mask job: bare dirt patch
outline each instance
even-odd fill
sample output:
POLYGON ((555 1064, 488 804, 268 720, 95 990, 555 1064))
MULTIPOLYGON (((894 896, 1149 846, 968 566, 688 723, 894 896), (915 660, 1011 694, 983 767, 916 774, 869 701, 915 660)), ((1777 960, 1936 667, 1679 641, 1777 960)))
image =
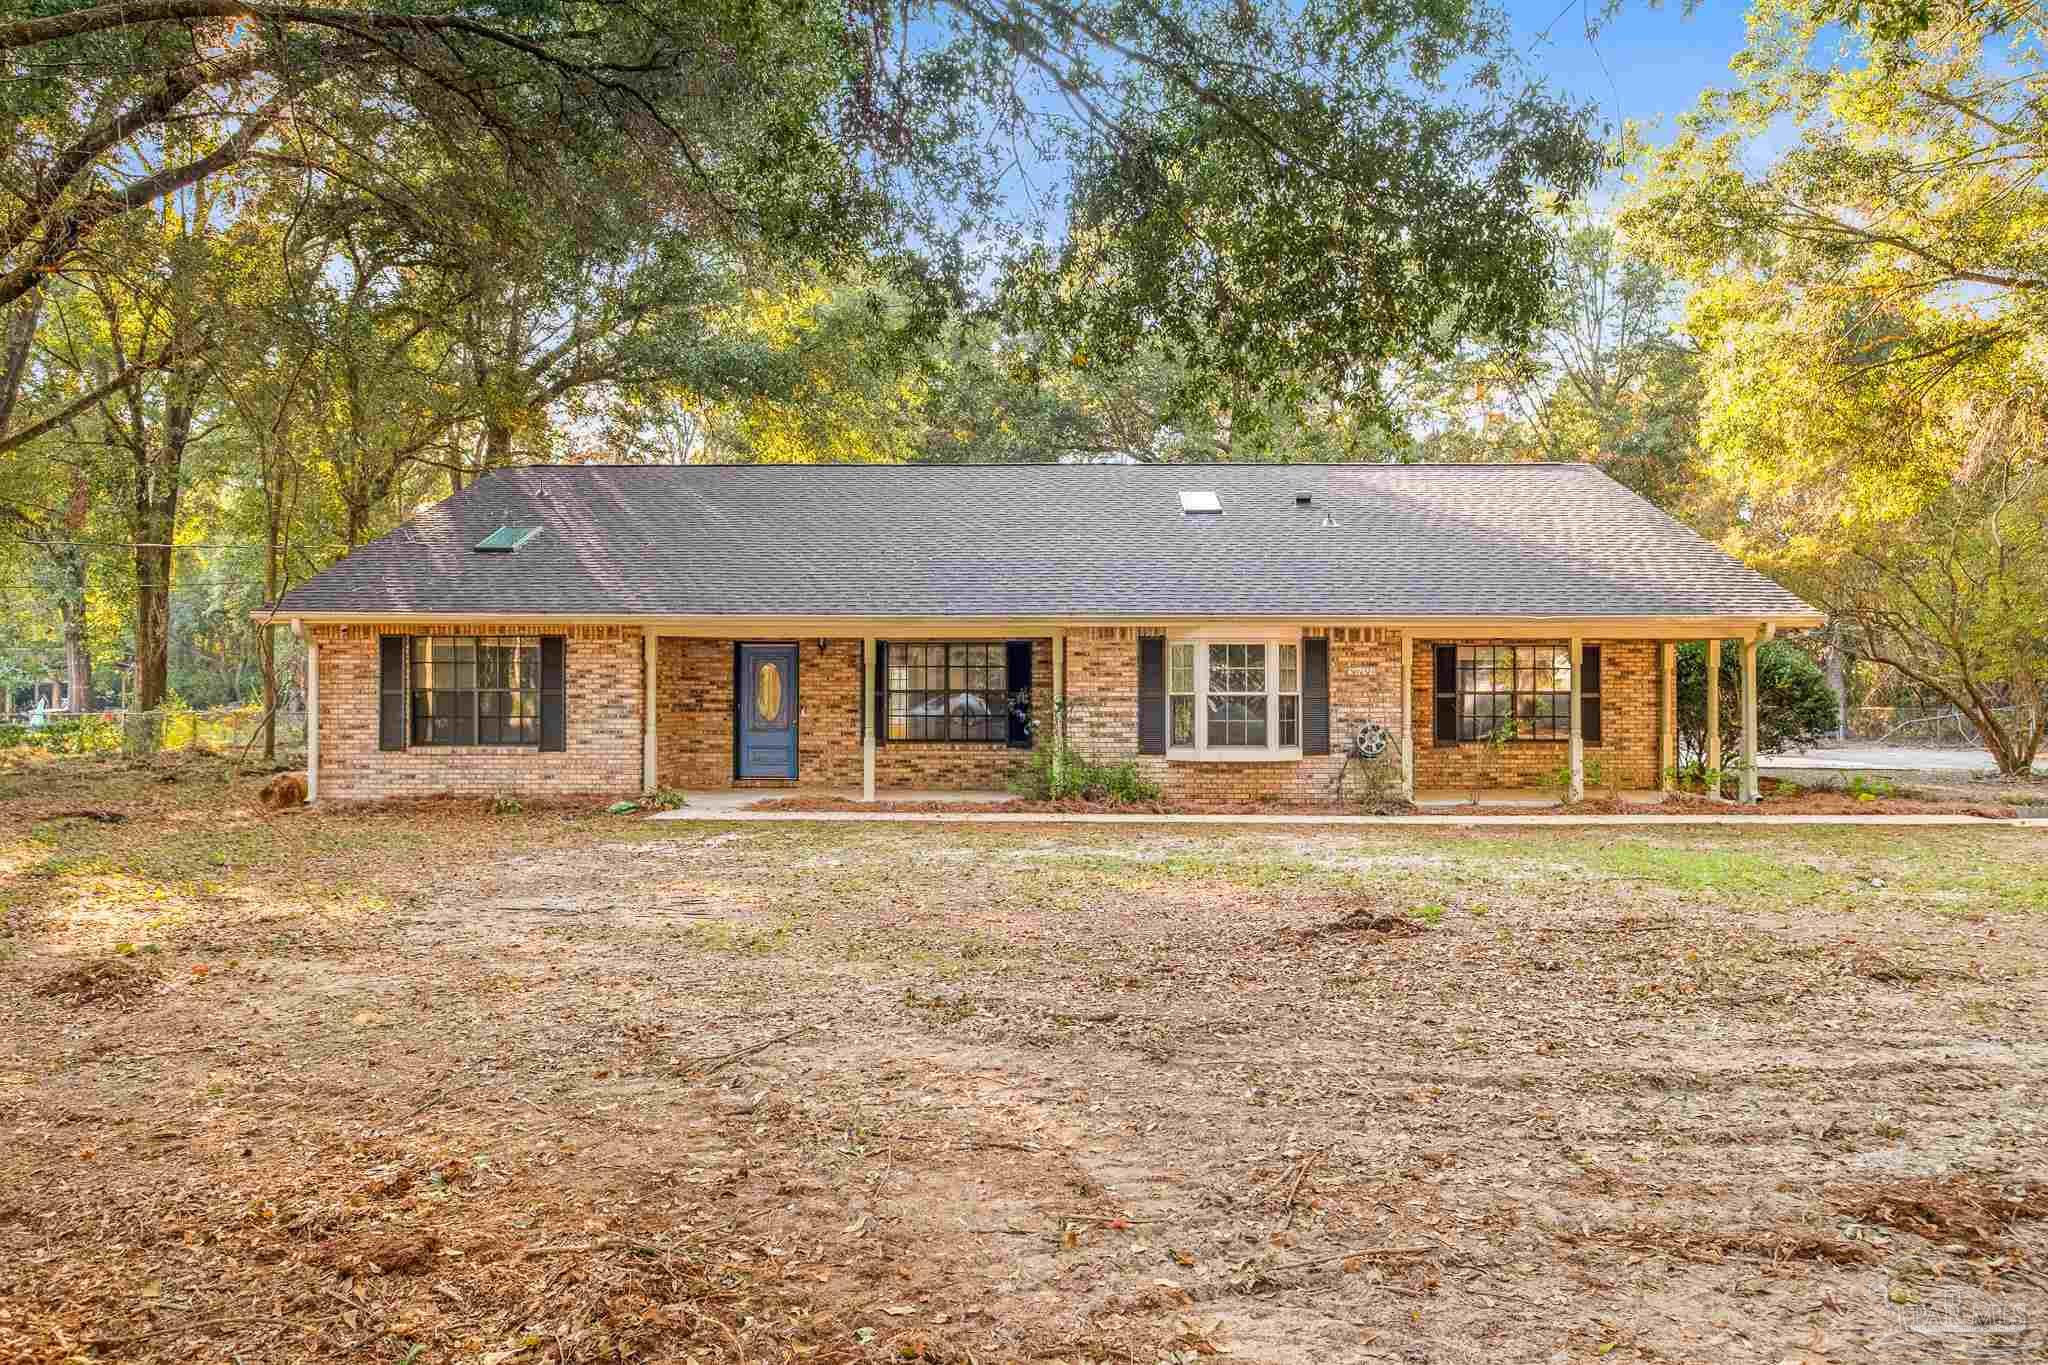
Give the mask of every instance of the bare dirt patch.
POLYGON ((567 812, 348 813, 240 820, 254 785, 189 780, 152 801, 123 788, 69 798, 131 811, 126 824, 0 822, 0 901, 29 921, 0 967, 0 1361, 402 1361, 1049 1360, 1889 1362, 2038 1356, 2048 1305, 2036 1097, 2047 1080, 2048 836, 2008 829, 1528 831, 656 824, 567 812), (33 989, 126 943, 154 945, 163 979, 123 1010, 84 1010, 33 989))

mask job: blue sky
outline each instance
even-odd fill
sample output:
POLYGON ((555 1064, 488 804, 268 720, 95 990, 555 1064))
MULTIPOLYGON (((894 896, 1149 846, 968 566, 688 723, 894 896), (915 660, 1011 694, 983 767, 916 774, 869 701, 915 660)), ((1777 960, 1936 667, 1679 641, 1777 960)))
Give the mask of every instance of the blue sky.
POLYGON ((1573 96, 1597 103, 1600 123, 1615 132, 1623 119, 1658 124, 1668 133, 1675 115, 1692 107, 1701 89, 1730 84, 1729 59, 1743 46, 1746 5, 1735 0, 1704 0, 1697 13, 1685 17, 1677 0, 1653 10, 1644 0, 1636 0, 1603 26, 1590 42, 1585 35, 1584 13, 1599 11, 1599 0, 1576 0, 1567 8, 1563 0, 1503 0, 1518 32, 1518 45, 1552 86, 1573 96))

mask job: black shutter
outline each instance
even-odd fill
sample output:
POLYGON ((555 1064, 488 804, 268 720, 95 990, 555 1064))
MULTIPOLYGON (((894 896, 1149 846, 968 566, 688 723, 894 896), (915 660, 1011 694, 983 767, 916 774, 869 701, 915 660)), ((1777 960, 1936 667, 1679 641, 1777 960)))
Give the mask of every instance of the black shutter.
POLYGON ((403 750, 406 746, 408 683, 406 672, 406 636, 381 636, 380 641, 379 749, 386 751, 403 750))
POLYGON ((877 640, 875 648, 875 662, 874 713, 871 721, 877 745, 883 744, 887 738, 887 691, 888 669, 887 662, 889 646, 887 642, 877 640))
POLYGON ((1304 755, 1328 755, 1331 751, 1329 695, 1329 643, 1327 637, 1311 637, 1303 641, 1301 678, 1302 698, 1302 746, 1304 755))
POLYGON ((1586 743, 1598 743, 1601 739, 1601 651, 1598 645, 1582 645, 1583 658, 1581 692, 1581 736, 1586 743))
POLYGON ((1455 645, 1436 645, 1434 649, 1433 685, 1434 705, 1434 739, 1441 743, 1456 743, 1458 739, 1457 662, 1455 645))
POLYGON ((540 737, 540 751, 560 752, 566 749, 565 636, 542 636, 541 641, 540 737))
POLYGON ((1138 686, 1137 749, 1140 754, 1162 755, 1166 752, 1165 639, 1158 636, 1139 637, 1137 652, 1138 686))
POLYGON ((1029 640, 1012 640, 1007 643, 1006 667, 1009 698, 1008 747, 1028 750, 1033 745, 1032 728, 1033 643, 1029 640))

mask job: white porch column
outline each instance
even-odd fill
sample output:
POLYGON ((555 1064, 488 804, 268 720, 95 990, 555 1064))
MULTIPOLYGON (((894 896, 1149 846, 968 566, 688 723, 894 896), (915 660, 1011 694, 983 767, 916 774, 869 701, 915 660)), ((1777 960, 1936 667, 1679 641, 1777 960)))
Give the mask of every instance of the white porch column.
POLYGON ((1400 748, 1402 789, 1404 798, 1412 802, 1415 795, 1412 665, 1413 661, 1412 638, 1407 630, 1399 632, 1399 645, 1401 652, 1400 680, 1401 690, 1400 725, 1400 748))
POLYGON ((657 674, 659 638, 651 629, 643 630, 644 675, 643 694, 644 721, 643 740, 643 792, 650 794, 656 790, 658 777, 657 708, 658 693, 657 674))
POLYGON ((1051 646, 1052 660, 1053 739, 1056 770, 1063 762, 1066 743, 1065 649, 1066 637, 1063 631, 1053 633, 1051 646))
POLYGON ((320 650, 317 642, 308 639, 307 645, 306 738, 307 747, 306 788, 306 799, 309 804, 316 800, 319 764, 319 676, 320 650))
MULTIPOLYGON (((1722 741, 1720 723, 1720 679, 1722 644, 1720 638, 1707 641, 1706 662, 1706 698, 1704 767, 1717 775, 1722 767, 1722 741)), ((1722 795, 1717 785, 1710 794, 1717 797, 1722 795)))
POLYGON ((1582 727, 1582 683, 1583 647, 1581 637, 1572 636, 1569 643, 1570 655, 1569 781, 1568 801, 1575 803, 1584 799, 1584 751, 1582 727))
POLYGON ((1675 791, 1678 759, 1677 722, 1677 658, 1675 642, 1667 641, 1660 646, 1660 673, 1659 790, 1668 793, 1675 791))
POLYGON ((1743 670, 1742 699, 1743 730, 1741 740, 1741 800, 1746 804, 1756 804, 1760 799, 1760 785, 1757 767, 1757 744, 1758 710, 1757 677, 1759 641, 1753 636, 1742 641, 1743 670))
POLYGON ((876 798, 876 752, 877 746, 875 704, 878 664, 876 637, 865 637, 862 642, 863 659, 862 792, 862 801, 873 802, 876 798))

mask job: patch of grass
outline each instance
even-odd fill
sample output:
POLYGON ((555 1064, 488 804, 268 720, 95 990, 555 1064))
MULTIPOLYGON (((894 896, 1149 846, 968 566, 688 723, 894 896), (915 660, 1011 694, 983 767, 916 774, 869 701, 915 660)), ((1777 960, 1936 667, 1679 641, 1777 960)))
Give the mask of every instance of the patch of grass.
POLYGON ((682 934, 693 946, 707 951, 746 956, 764 956, 783 952, 788 948, 790 939, 789 927, 785 925, 757 929, 716 922, 687 925, 682 934))
POLYGON ((1639 878, 1691 893, 1705 890, 1749 896, 1799 896, 1822 891, 1828 878, 1813 869, 1776 858, 1730 850, 1663 847, 1632 842, 1610 845, 1593 852, 1591 865, 1612 875, 1639 878))
POLYGON ((948 1024, 960 1022, 980 1012, 980 1006, 966 993, 951 997, 936 992, 928 994, 919 992, 913 986, 905 989, 903 1003, 906 1009, 926 1014, 935 1021, 948 1024))
POLYGON ((1414 906, 1408 912, 1410 917, 1432 926, 1438 923, 1445 913, 1445 906, 1431 903, 1414 906))

